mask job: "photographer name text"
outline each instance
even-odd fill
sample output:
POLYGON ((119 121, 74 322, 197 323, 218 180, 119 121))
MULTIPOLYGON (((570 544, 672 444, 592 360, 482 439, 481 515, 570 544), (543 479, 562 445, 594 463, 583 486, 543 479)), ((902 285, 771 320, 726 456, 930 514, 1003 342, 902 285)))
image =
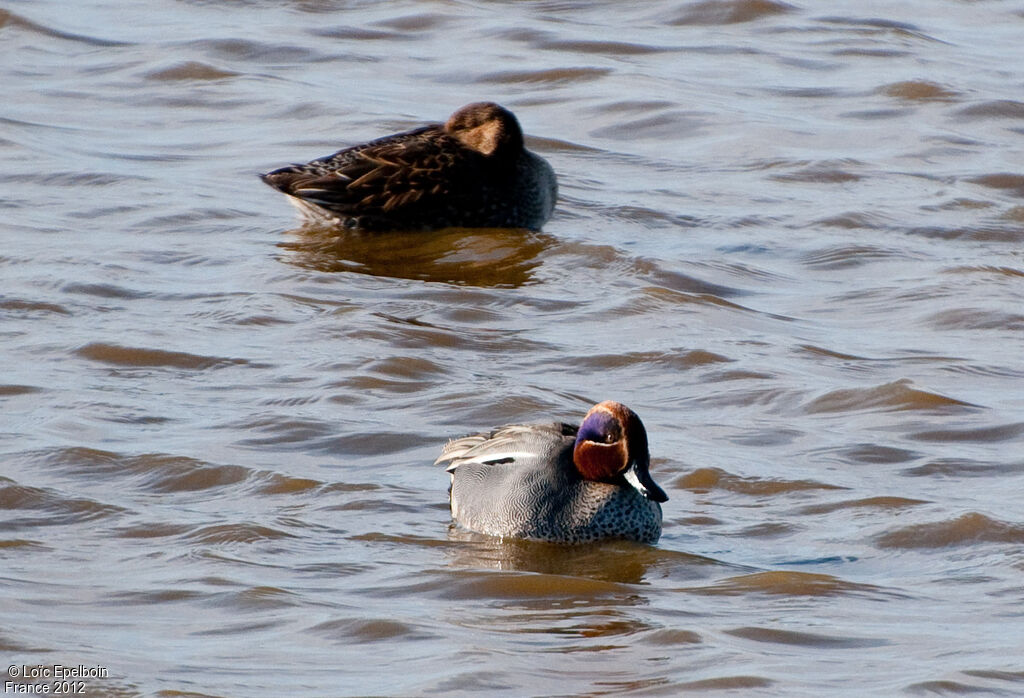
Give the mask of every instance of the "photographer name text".
POLYGON ((109 669, 103 666, 75 665, 21 665, 11 664, 7 671, 8 679, 4 683, 4 693, 20 695, 69 695, 84 694, 86 686, 86 679, 109 678, 109 669))

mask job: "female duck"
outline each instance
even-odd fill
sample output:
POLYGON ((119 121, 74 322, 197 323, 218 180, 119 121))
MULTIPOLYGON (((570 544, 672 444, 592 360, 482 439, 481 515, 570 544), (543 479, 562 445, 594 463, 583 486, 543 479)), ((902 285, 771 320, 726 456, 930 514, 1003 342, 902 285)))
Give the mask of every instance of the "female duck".
POLYGON ((617 402, 605 401, 590 409, 579 428, 563 423, 506 426, 488 433, 456 439, 446 445, 436 463, 449 462, 447 470, 451 475, 450 502, 453 519, 467 529, 492 536, 522 538, 563 543, 584 543, 613 537, 654 544, 661 535, 662 513, 660 504, 669 498, 649 475, 649 456, 646 432, 640 418, 629 408, 617 402))
POLYGON ((290 200, 310 222, 334 224, 350 229, 373 230, 421 230, 451 227, 487 227, 540 229, 552 213, 557 193, 555 175, 547 161, 524 148, 523 133, 514 114, 495 103, 472 103, 456 111, 445 124, 435 124, 371 141, 301 165, 292 165, 261 175, 264 182, 289 196, 290 200))

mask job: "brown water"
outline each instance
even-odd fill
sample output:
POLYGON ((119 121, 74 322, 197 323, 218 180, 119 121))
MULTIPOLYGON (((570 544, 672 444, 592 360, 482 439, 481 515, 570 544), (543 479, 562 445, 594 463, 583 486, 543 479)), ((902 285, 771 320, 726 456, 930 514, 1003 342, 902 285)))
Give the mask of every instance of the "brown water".
POLYGON ((750 0, 695 2, 455 2, 0 0, 0 207, 0 658, 48 673, 57 665, 102 667, 106 676, 82 680, 88 696, 570 695, 1024 695, 1024 8, 1017 2, 791 3, 750 0), (507 104, 560 176, 561 203, 543 234, 484 231, 371 237, 297 231, 289 205, 255 173, 446 116, 459 105, 483 98, 507 104), (492 540, 450 529, 444 472, 431 464, 446 438, 514 420, 578 419, 590 404, 610 397, 631 405, 649 427, 655 477, 669 494, 663 539, 654 547, 618 543, 577 549, 492 540))

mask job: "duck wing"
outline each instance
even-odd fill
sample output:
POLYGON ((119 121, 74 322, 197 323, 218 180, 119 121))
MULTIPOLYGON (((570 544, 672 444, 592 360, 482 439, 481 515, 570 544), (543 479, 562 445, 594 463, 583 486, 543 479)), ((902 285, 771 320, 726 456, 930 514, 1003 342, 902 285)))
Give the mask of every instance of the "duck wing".
POLYGON ((447 207, 459 204, 459 200, 480 184, 485 158, 445 133, 441 125, 433 125, 372 141, 305 164, 286 167, 263 175, 264 181, 285 193, 312 203, 340 216, 373 221, 374 216, 395 218, 404 211, 430 214, 431 208, 441 202, 447 207))
POLYGON ((547 424, 510 425, 488 432, 449 440, 434 464, 448 463, 447 471, 452 472, 461 465, 469 464, 486 465, 513 464, 518 460, 530 458, 542 458, 556 448, 572 443, 577 433, 577 426, 556 422, 547 424))

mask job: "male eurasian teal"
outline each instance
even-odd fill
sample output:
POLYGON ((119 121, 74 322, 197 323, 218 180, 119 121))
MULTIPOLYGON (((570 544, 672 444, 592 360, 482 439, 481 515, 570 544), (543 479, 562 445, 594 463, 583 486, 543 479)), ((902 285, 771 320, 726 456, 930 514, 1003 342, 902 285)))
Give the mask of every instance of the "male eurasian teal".
POLYGON ((443 124, 433 124, 352 147, 308 163, 289 166, 261 175, 264 182, 284 193, 309 221, 363 230, 423 230, 450 227, 484 227, 540 229, 553 212, 557 191, 555 175, 548 162, 525 148, 521 127, 513 113, 494 103, 480 102, 461 107, 443 124))
POLYGON ((649 455, 646 431, 639 417, 629 407, 608 400, 589 409, 579 428, 565 423, 502 426, 492 432, 451 440, 435 463, 451 462, 447 469, 451 476, 450 505, 454 520, 469 530, 493 536, 530 539, 562 543, 584 543, 613 537, 654 544, 660 537, 662 525, 661 503, 669 498, 649 475, 649 455))

